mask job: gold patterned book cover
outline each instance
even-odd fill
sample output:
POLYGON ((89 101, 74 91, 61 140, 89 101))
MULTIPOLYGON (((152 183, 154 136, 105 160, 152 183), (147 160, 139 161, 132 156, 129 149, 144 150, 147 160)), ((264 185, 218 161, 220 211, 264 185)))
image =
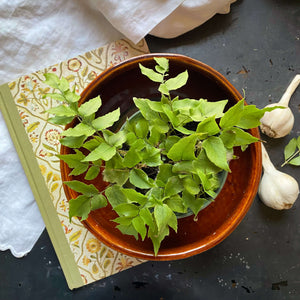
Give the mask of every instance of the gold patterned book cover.
POLYGON ((68 203, 64 191, 61 178, 59 160, 56 156, 60 151, 59 139, 64 127, 47 122, 47 116, 44 112, 50 108, 58 105, 57 101, 42 96, 53 91, 43 83, 45 73, 54 73, 61 77, 65 77, 78 94, 98 75, 108 67, 119 63, 128 58, 149 52, 145 39, 136 45, 127 40, 123 39, 36 72, 19 78, 0 87, 0 107, 8 128, 41 213, 70 289, 76 288, 93 282, 139 264, 144 261, 116 252, 100 242, 74 217, 70 224, 68 213, 68 203))

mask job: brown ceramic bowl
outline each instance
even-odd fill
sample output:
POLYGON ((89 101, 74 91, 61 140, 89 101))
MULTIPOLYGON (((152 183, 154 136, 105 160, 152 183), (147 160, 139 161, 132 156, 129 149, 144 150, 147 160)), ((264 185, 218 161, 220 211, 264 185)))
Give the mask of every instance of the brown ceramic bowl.
MULTIPOLYGON (((158 255, 154 256, 151 240, 147 239, 145 241, 137 240, 131 236, 124 235, 115 227, 116 223, 109 221, 117 217, 110 206, 91 212, 88 219, 82 222, 98 239, 110 247, 125 254, 147 260, 172 260, 184 258, 206 251, 224 240, 239 224, 249 209, 257 190, 261 174, 261 152, 260 143, 254 143, 243 153, 237 148, 234 153, 240 158, 229 163, 232 172, 228 174, 227 179, 223 188, 213 203, 199 213, 197 222, 193 220, 193 216, 178 219, 178 234, 170 229, 170 234, 162 243, 158 255)), ((139 63, 152 68, 155 64, 153 57, 163 56, 168 58, 170 62, 170 76, 174 76, 188 69, 189 77, 188 84, 176 92, 181 98, 188 97, 196 99, 203 98, 213 101, 228 99, 227 109, 242 98, 238 91, 219 73, 212 68, 200 62, 182 55, 168 54, 146 54, 126 61, 108 69, 98 76, 82 93, 81 103, 100 94, 102 100, 101 115, 120 107, 122 116, 130 115, 135 107, 132 100, 133 96, 155 99, 161 97, 157 91, 158 84, 151 81, 140 73, 138 65, 139 63)), ((61 170, 63 181, 74 180, 85 180, 80 176, 68 176, 70 170, 66 164, 61 162, 61 170)), ((66 196, 68 200, 75 198, 79 195, 64 185, 66 196)), ((93 182, 101 191, 105 186, 101 175, 93 182)), ((251 135, 259 137, 259 132, 257 128, 250 130, 251 135)), ((71 153, 69 148, 62 146, 61 154, 71 153)), ((67 126, 74 126, 74 122, 67 126)))

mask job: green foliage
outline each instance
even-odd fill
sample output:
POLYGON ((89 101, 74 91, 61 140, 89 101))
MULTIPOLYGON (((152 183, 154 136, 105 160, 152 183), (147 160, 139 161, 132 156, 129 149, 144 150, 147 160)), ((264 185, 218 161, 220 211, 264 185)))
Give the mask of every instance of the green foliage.
POLYGON ((292 138, 286 146, 285 146, 284 150, 284 154, 285 162, 281 165, 283 166, 287 164, 290 164, 296 166, 300 166, 300 136, 296 137, 298 138, 292 138))
MULTIPOLYGON (((60 79, 55 74, 45 74, 47 84, 60 92, 45 95, 55 100, 59 101, 59 105, 48 110, 49 120, 55 124, 66 125, 74 119, 73 126, 62 132, 61 144, 74 149, 71 154, 57 156, 71 168, 70 176, 84 175, 85 180, 93 180, 99 175, 101 165, 106 164, 101 174, 109 186, 103 191, 99 191, 93 184, 87 184, 76 180, 65 182, 67 186, 80 194, 76 199, 70 199, 69 219, 75 216, 86 219, 91 210, 106 206, 107 200, 118 215, 114 221, 121 232, 142 239, 151 238, 156 256, 162 241, 172 230, 177 231, 177 213, 193 212, 196 218, 199 211, 205 207, 213 200, 220 185, 219 177, 222 172, 230 171, 228 157, 232 156, 233 148, 238 146, 245 150, 248 145, 259 140, 244 130, 258 126, 262 116, 269 108, 261 110, 252 105, 246 106, 243 99, 225 111, 227 100, 210 102, 205 99, 182 99, 170 95, 185 85, 188 79, 188 72, 184 71, 169 79, 169 60, 162 57, 155 57, 156 64, 153 69, 140 65, 141 73, 156 83, 161 95, 160 101, 143 98, 132 98, 139 112, 129 118, 118 132, 113 132, 110 128, 119 121, 120 113, 119 108, 104 115, 100 115, 102 102, 100 96, 91 99, 80 105, 80 97, 70 90, 68 83, 64 78, 60 79)), ((285 151, 285 158, 290 157, 299 147, 299 138, 290 142, 285 151)))

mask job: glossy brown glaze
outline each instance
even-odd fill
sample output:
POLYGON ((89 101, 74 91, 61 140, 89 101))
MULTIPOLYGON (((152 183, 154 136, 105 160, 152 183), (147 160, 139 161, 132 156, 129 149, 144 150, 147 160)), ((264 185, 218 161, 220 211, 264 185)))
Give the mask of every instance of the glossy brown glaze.
MULTIPOLYGON (((261 152, 260 143, 254 143, 244 153, 235 148, 235 154, 240 158, 230 163, 231 172, 228 176, 225 185, 214 202, 198 214, 198 220, 194 221, 193 216, 184 218, 178 220, 178 232, 170 231, 170 235, 162 242, 158 255, 154 256, 152 243, 148 238, 144 241, 138 240, 131 236, 123 235, 119 230, 115 228, 116 224, 112 220, 117 216, 110 206, 91 212, 88 219, 82 222, 98 239, 110 247, 125 254, 148 260, 171 260, 185 258, 206 251, 219 243, 231 233, 241 221, 249 209, 257 191, 261 175, 261 152)), ((227 109, 242 98, 238 91, 219 73, 210 67, 198 61, 181 55, 167 54, 148 54, 130 59, 105 71, 96 78, 82 93, 81 103, 100 94, 103 104, 98 115, 104 114, 118 107, 122 108, 120 113, 125 117, 135 111, 132 96, 155 99, 161 97, 157 91, 158 85, 140 74, 138 63, 142 63, 144 66, 151 67, 155 65, 153 57, 163 56, 168 58, 170 62, 170 76, 174 76, 187 69, 189 74, 188 84, 175 93, 182 98, 187 97, 196 99, 203 98, 213 101, 228 99, 227 109)), ((61 171, 63 180, 84 180, 82 176, 68 176, 70 170, 65 163, 61 161, 61 171)), ((93 182, 102 191, 106 185, 100 174, 93 182)), ((74 198, 79 195, 64 185, 65 193, 68 200, 74 198)), ((251 135, 259 137, 259 132, 257 128, 250 130, 251 135)), ((71 153, 69 148, 62 146, 61 154, 71 153)), ((71 123, 68 127, 76 125, 71 123)))

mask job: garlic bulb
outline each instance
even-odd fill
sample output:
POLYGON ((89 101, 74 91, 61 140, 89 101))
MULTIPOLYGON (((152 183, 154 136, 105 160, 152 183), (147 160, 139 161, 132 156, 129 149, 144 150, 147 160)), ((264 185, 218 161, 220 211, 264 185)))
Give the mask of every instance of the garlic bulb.
POLYGON ((277 170, 272 163, 264 146, 262 144, 262 161, 264 173, 260 182, 258 193, 261 200, 264 204, 271 208, 279 210, 288 209, 292 207, 298 196, 299 192, 299 187, 297 181, 291 176, 277 170))
POLYGON ((274 103, 266 106, 266 107, 283 106, 286 108, 282 109, 276 109, 270 112, 266 112, 260 121, 261 123, 260 127, 262 132, 270 137, 274 138, 278 138, 283 137, 290 133, 293 127, 294 123, 294 116, 291 110, 288 106, 291 97, 300 82, 300 74, 296 75, 278 103, 274 103))

